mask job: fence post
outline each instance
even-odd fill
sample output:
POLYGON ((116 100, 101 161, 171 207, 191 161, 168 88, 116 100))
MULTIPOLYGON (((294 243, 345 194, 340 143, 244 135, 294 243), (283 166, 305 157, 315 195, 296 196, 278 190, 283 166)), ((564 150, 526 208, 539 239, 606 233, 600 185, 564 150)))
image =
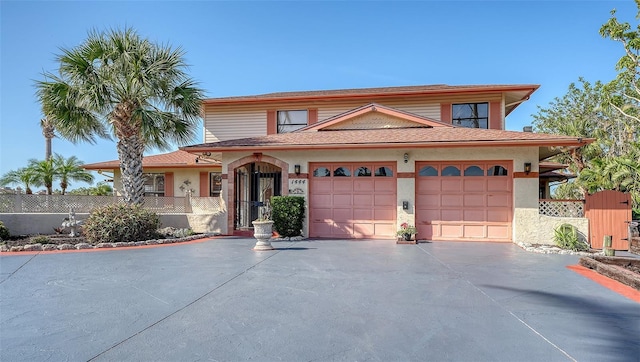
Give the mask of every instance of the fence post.
POLYGON ((189 190, 186 192, 185 199, 185 213, 192 213, 191 196, 191 190, 189 190))
POLYGON ((612 244, 612 235, 605 235, 603 241, 603 252, 605 256, 615 256, 615 249, 611 248, 612 244))

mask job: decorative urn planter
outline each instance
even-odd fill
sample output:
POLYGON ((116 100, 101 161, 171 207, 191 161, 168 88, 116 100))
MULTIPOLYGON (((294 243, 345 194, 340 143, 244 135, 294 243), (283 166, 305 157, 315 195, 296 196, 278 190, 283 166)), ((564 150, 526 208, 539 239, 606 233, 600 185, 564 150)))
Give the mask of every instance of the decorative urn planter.
POLYGON ((252 249, 257 251, 274 250, 273 246, 271 245, 270 240, 272 236, 272 229, 273 221, 269 220, 261 221, 257 220, 252 222, 254 226, 254 237, 258 240, 252 249))

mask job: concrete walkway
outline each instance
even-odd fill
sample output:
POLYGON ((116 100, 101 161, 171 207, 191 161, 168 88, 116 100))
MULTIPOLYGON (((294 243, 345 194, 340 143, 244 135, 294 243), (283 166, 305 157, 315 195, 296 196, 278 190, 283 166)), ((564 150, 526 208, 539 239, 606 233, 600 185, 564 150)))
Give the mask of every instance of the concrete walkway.
POLYGON ((441 242, 415 245, 397 245, 391 241, 354 241, 332 240, 273 243, 279 249, 267 252, 251 252, 254 239, 224 238, 199 243, 146 249, 117 249, 102 252, 12 256, 0 256, 0 361, 329 361, 574 361, 638 361, 640 357, 640 305, 565 268, 577 262, 578 256, 530 254, 511 244, 441 242))

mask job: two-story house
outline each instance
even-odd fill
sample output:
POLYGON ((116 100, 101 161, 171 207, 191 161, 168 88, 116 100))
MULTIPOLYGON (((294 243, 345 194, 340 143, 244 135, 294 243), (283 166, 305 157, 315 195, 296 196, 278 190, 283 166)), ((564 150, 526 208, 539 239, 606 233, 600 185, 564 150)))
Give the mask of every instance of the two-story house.
POLYGON ((419 239, 473 241, 529 241, 538 226, 538 196, 544 192, 539 183, 540 161, 564 150, 582 146, 590 141, 582 138, 505 130, 505 118, 537 89, 537 85, 431 85, 417 86, 273 93, 259 95, 206 99, 204 106, 204 143, 180 148, 198 157, 215 157, 220 160, 221 196, 227 206, 226 224, 221 227, 230 235, 251 228, 251 221, 257 219, 260 205, 272 195, 299 195, 305 197, 307 208, 304 232, 308 237, 392 239, 402 222, 417 225, 419 239))

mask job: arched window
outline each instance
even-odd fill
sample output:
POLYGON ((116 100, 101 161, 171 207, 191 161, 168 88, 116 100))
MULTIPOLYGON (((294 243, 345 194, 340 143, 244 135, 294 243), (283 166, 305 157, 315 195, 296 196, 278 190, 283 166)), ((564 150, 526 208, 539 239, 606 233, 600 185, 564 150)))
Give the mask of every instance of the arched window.
POLYGON ((509 174, 508 173, 507 169, 502 166, 498 165, 497 165, 490 167, 487 171, 487 175, 490 176, 506 176, 509 174))
POLYGON ((371 171, 369 168, 362 166, 364 167, 359 167, 355 172, 355 176, 358 177, 366 177, 371 176, 371 171))
POLYGON ((375 174, 376 177, 393 177, 393 172, 390 168, 386 167, 380 167, 376 169, 375 174))
POLYGON ((484 176, 484 170, 481 168, 477 166, 470 166, 466 168, 464 172, 464 176, 484 176))
POLYGON ((448 166, 442 170, 442 176, 460 176, 460 171, 457 167, 453 166, 448 166))
POLYGON ((330 170, 324 167, 317 167, 313 172, 313 176, 316 177, 329 177, 330 175, 330 170))
POLYGON ((339 167, 335 169, 333 175, 335 177, 350 177, 351 175, 351 173, 349 169, 345 167, 339 167))
POLYGON ((431 166, 426 166, 422 168, 421 168, 419 172, 419 176, 438 176, 438 172, 437 169, 431 166))

